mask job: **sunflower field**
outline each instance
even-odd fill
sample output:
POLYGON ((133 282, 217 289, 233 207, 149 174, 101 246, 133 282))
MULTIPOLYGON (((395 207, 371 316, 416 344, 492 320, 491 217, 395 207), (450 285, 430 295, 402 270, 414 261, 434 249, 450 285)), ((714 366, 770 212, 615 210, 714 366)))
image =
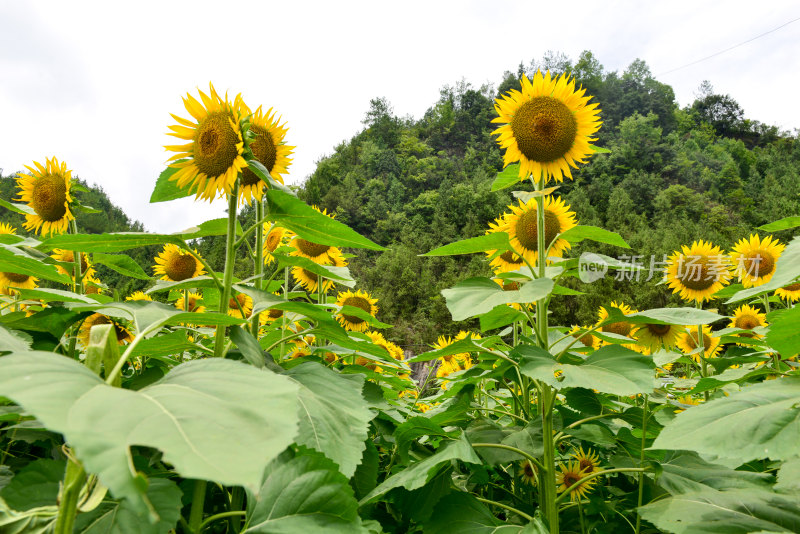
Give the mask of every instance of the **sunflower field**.
POLYGON ((390 325, 380 321, 382 302, 358 283, 348 266, 353 258, 386 248, 357 232, 325 209, 302 201, 284 182, 294 149, 286 143, 288 127, 276 113, 210 89, 184 98, 185 115, 172 115, 169 165, 153 185, 152 202, 163 202, 193 195, 198 202, 226 199, 228 215, 170 235, 141 232, 82 233, 75 214, 93 211, 76 198, 80 187, 67 164, 53 156, 32 163, 16 176, 17 198, 1 205, 24 218, 23 229, 0 223, 0 533, 474 533, 800 533, 800 307, 800 238, 784 242, 772 234, 800 227, 800 216, 782 218, 743 236, 728 251, 705 238, 686 242, 664 257, 651 284, 674 294, 681 304, 641 311, 617 299, 591 309, 584 324, 557 324, 563 300, 584 298, 582 289, 606 274, 642 271, 648 266, 621 260, 632 248, 619 233, 581 222, 583 214, 558 193, 577 169, 610 150, 597 145, 603 105, 569 76, 538 72, 521 78, 494 102, 493 132, 504 162, 490 190, 513 190, 514 201, 475 236, 427 250, 421 261, 471 254, 494 274, 460 279, 441 292, 452 322, 470 321, 476 328, 437 336, 437 342, 411 356, 390 339, 390 325), (99 279, 100 266, 145 287, 125 296, 99 279), (220 262, 203 258, 197 239, 225 239, 220 262), (148 246, 157 250, 148 271, 130 256, 148 246), (254 266, 249 273, 234 268, 242 255, 254 266), (592 250, 592 246, 621 250, 617 258, 592 250), (721 303, 735 311, 721 315, 721 303))

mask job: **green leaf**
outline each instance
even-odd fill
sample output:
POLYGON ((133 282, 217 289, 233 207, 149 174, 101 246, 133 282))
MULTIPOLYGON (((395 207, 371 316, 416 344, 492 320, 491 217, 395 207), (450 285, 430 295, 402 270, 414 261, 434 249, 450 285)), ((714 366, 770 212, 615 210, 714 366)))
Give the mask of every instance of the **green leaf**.
MULTIPOLYGON (((185 241, 196 239, 203 237, 226 235, 227 233, 228 217, 206 221, 197 226, 183 230, 174 234, 179 236, 185 241)), ((235 232, 237 236, 243 233, 241 225, 237 219, 235 232)))
MULTIPOLYGON (((190 191, 191 187, 179 188, 176 180, 171 181, 170 179, 179 169, 174 167, 168 166, 160 174, 157 180, 149 202, 152 203, 163 202, 186 197, 191 195, 190 191)), ((184 158, 173 163, 172 165, 186 161, 184 158)))
POLYGON ((229 330, 229 334, 230 338, 237 347, 248 362, 258 368, 263 368, 265 365, 265 360, 263 352, 258 342, 250 332, 239 326, 232 326, 229 330))
MULTIPOLYGON (((91 327, 85 362, 88 368, 100 376, 101 364, 107 376, 120 360, 120 355, 115 325, 109 324, 103 324, 101 325, 95 325, 91 327)), ((121 377, 116 377, 111 385, 117 387, 121 385, 121 377)))
POLYGON ((766 341, 768 345, 776 350, 783 356, 788 358, 800 353, 800 329, 797 328, 800 323, 800 306, 787 309, 773 311, 768 315, 768 319, 770 327, 766 337, 766 341))
POLYGON ((22 352, 30 350, 31 345, 33 341, 28 334, 10 329, 0 323, 0 352, 22 352))
POLYGON ((274 179, 266 167, 256 159, 246 159, 248 168, 270 187, 272 189, 277 189, 291 195, 296 196, 291 190, 282 183, 274 179))
POLYGON ((793 458, 782 465, 777 475, 777 483, 775 486, 775 490, 790 492, 796 492, 800 491, 800 458, 793 458))
POLYGON ((419 355, 409 360, 408 363, 415 363, 433 360, 447 356, 467 352, 486 352, 490 353, 492 352, 479 345, 472 338, 468 337, 464 339, 456 341, 440 349, 426 352, 419 355))
POLYGON ((293 441, 297 431, 297 386, 284 377, 234 361, 221 359, 207 359, 189 362, 175 367, 161 380, 136 392, 102 385, 83 395, 70 409, 67 437, 88 471, 96 474, 117 498, 128 498, 138 512, 145 510, 141 481, 131 468, 129 447, 135 445, 152 447, 162 451, 165 462, 172 464, 182 477, 210 480, 225 485, 240 485, 253 490, 259 486, 263 468, 293 441))
POLYGON ((480 315, 480 328, 482 332, 501 328, 514 322, 525 319, 525 315, 520 311, 508 306, 497 306, 487 313, 480 315))
POLYGON ((447 432, 438 425, 426 417, 420 416, 415 416, 409 418, 395 429, 394 436, 397 452, 402 462, 408 462, 408 450, 412 443, 419 438, 425 436, 438 436, 452 439, 458 436, 456 431, 447 432))
POLYGON ((749 386, 727 397, 716 399, 681 413, 663 429, 653 445, 654 449, 682 449, 739 460, 743 463, 751 460, 765 458, 784 460, 797 456, 797 444, 800 440, 800 410, 795 409, 800 400, 800 377, 786 377, 749 386))
POLYGON ((779 532, 800 532, 800 509, 795 495, 783 495, 755 488, 724 491, 708 490, 687 493, 660 500, 638 509, 643 519, 668 532, 678 534, 745 534, 763 530, 779 532))
POLYGON ((701 458, 695 453, 687 451, 667 452, 665 459, 660 463, 661 473, 657 478, 657 483, 671 494, 676 495, 692 492, 700 492, 707 489, 721 490, 755 488, 769 489, 772 478, 769 474, 735 470, 719 465, 707 462, 701 458))
POLYGON ((530 303, 547 296, 553 288, 553 281, 547 278, 539 279, 524 283, 519 290, 511 291, 504 291, 498 284, 487 278, 470 278, 449 289, 442 290, 441 294, 445 297, 447 307, 451 314, 454 321, 459 321, 489 312, 498 305, 516 303, 530 303))
POLYGON ((183 353, 183 352, 197 347, 188 341, 186 330, 177 330, 173 332, 161 334, 148 339, 143 339, 133 350, 131 354, 133 356, 164 357, 183 353))
POLYGON ((133 320, 138 333, 168 325, 189 324, 218 325, 230 325, 245 324, 246 320, 215 312, 196 313, 192 312, 185 312, 174 307, 160 302, 152 301, 129 301, 125 302, 114 302, 103 305, 86 306, 82 305, 71 305, 72 310, 90 310, 110 316, 133 320))
POLYGON ((62 460, 54 460, 46 458, 40 458, 30 463, 20 470, 7 486, 0 491, 0 496, 10 508, 19 511, 24 511, 43 506, 55 505, 59 490, 59 485, 64 477, 66 462, 62 460))
POLYGON ((330 246, 360 248, 382 251, 386 249, 359 234, 347 226, 315 210, 304 202, 289 194, 275 189, 271 189, 266 192, 270 217, 280 225, 294 232, 302 238, 312 242, 330 246))
POLYGON ((504 522, 496 518, 489 509, 472 495, 459 491, 446 496, 439 501, 436 506, 429 522, 424 525, 424 533, 429 534, 451 534, 458 533, 481 534, 548 534, 549 531, 539 519, 534 519, 534 521, 526 525, 515 525, 504 522))
POLYGON ((795 228, 800 226, 800 216, 790 216, 758 227, 758 229, 767 232, 776 232, 795 228))
POLYGON ((152 505, 159 519, 157 523, 152 524, 142 518, 127 501, 107 501, 102 503, 95 509, 87 513, 80 513, 76 519, 74 532, 82 534, 166 534, 174 528, 180 516, 182 492, 175 483, 167 479, 158 478, 150 481, 147 490, 147 498, 152 505))
POLYGON ((478 253, 493 250, 510 250, 510 244, 507 233, 503 232, 492 233, 451 243, 435 249, 419 256, 444 256, 465 254, 478 253))
POLYGON ((522 180, 519 177, 519 164, 515 163, 507 166, 499 173, 497 175, 491 186, 491 190, 492 192, 501 190, 509 187, 522 180))
POLYGON ((408 490, 412 490, 422 487, 434 477, 444 465, 449 465, 452 460, 460 460, 468 463, 481 464, 482 462, 464 436, 462 435, 459 439, 449 442, 432 455, 418 462, 412 464, 407 468, 388 478, 359 502, 360 507, 373 501, 396 487, 402 487, 408 490))
POLYGON ((35 215, 35 211, 30 207, 26 204, 20 203, 11 203, 3 199, 0 199, 0 206, 1 206, 13 212, 24 215, 35 215))
POLYGON ((46 302, 77 302, 91 304, 98 304, 97 301, 89 297, 72 292, 63 290, 46 288, 42 288, 22 289, 18 290, 22 299, 35 299, 42 300, 46 302))
POLYGON ((154 285, 147 290, 146 293, 151 293, 170 290, 192 289, 201 288, 216 288, 217 286, 212 276, 204 275, 178 282, 166 280, 157 280, 154 285))
POLYGON ((358 504, 346 479, 330 461, 319 455, 308 454, 285 460, 281 457, 269 465, 257 495, 250 495, 247 501, 247 528, 243 533, 284 534, 367 534, 358 514, 358 504))
POLYGON ((571 243, 578 243, 584 240, 590 240, 596 242, 612 245, 624 248, 631 248, 623 238, 619 234, 594 226, 578 225, 560 234, 559 237, 571 243))
POLYGON ((95 263, 104 265, 109 268, 125 276, 142 280, 149 280, 150 278, 135 260, 128 256, 123 254, 111 254, 95 253, 92 258, 95 263))
POLYGON ((520 371, 527 376, 544 382, 558 389, 569 387, 580 387, 618 395, 633 395, 642 393, 649 394, 654 388, 653 374, 654 365, 652 359, 618 345, 608 345, 597 350, 579 365, 560 363, 549 353, 539 347, 528 345, 520 345, 512 353, 516 353, 521 359, 520 371), (561 376, 555 377, 556 371, 561 371, 561 376))
POLYGON ((0 498, 0 531, 4 534, 52 534, 58 511, 56 506, 41 507, 23 512, 19 512, 12 510, 0 498))
POLYGON ((336 463, 343 474, 348 478, 352 476, 361 460, 367 437, 369 423, 374 417, 362 395, 364 380, 363 375, 343 375, 316 363, 308 362, 286 371, 285 375, 295 381, 299 388, 299 431, 295 441, 299 444, 317 450, 336 463))
POLYGON ((590 144, 589 147, 593 152, 597 154, 604 153, 609 153, 613 152, 610 149, 593 145, 590 144))
POLYGON ((30 317, 23 317, 6 323, 6 326, 13 329, 36 332, 46 332, 51 334, 57 338, 61 337, 71 325, 83 318, 85 314, 58 307, 48 307, 30 317))
POLYGON ((54 236, 44 240, 41 247, 47 249, 61 248, 69 250, 78 250, 82 252, 101 252, 114 253, 136 248, 153 245, 160 246, 167 244, 173 244, 183 248, 187 247, 182 239, 173 235, 163 234, 155 234, 139 232, 121 232, 119 233, 87 234, 63 234, 54 236))
POLYGON ((791 284, 800 276, 800 237, 795 237, 786 247, 777 262, 774 275, 767 283, 751 288, 742 290, 738 292, 726 301, 728 305, 760 294, 767 293, 791 284))
POLYGON ((289 266, 299 266, 319 276, 334 280, 339 283, 348 287, 354 287, 355 283, 346 267, 341 267, 323 266, 307 258, 298 256, 290 256, 273 253, 273 257, 277 260, 279 269, 289 266))
POLYGON ((67 276, 59 273, 54 266, 42 262, 40 258, 34 257, 28 253, 16 247, 3 244, 0 248, 0 272, 7 272, 25 274, 39 278, 66 284, 71 283, 71 279, 67 276))
POLYGON ((365 448, 361 462, 358 466, 351 480, 351 485, 354 489, 356 498, 360 498, 366 495, 376 487, 380 465, 380 457, 376 446, 370 438, 365 441, 365 448))
POLYGON ((694 308, 661 308, 642 311, 624 316, 627 321, 638 324, 649 323, 683 325, 704 325, 728 318, 710 311, 694 308))

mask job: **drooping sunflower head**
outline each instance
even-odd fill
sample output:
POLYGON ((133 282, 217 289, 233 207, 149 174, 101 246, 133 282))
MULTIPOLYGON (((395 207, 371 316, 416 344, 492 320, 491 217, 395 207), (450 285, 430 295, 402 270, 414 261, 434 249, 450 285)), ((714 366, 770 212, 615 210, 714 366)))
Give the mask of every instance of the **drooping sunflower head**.
POLYGON ((274 260, 274 256, 271 254, 281 246, 287 243, 288 239, 292 237, 292 233, 284 228, 277 226, 272 226, 268 224, 264 224, 263 229, 264 235, 263 252, 264 264, 271 264, 274 260))
POLYGON ((4 294, 11 294, 9 290, 16 289, 32 289, 36 287, 38 279, 28 274, 12 272, 4 272, 0 271, 0 291, 4 294))
POLYGON ((189 94, 184 99, 184 106, 194 120, 185 119, 172 114, 178 124, 170 126, 170 135, 189 142, 183 145, 169 145, 164 148, 177 153, 169 159, 174 162, 170 166, 177 169, 170 179, 176 181, 180 188, 189 187, 190 192, 196 192, 196 198, 210 201, 222 194, 230 194, 239 172, 247 166, 243 156, 244 148, 241 126, 241 119, 250 113, 239 94, 231 103, 226 95, 222 98, 210 83, 210 95, 198 90, 201 102, 189 94))
MULTIPOLYGON (((758 327, 762 327, 767 325, 766 319, 766 315, 754 307, 747 305, 743 305, 734 310, 734 315, 729 325, 730 328, 736 328, 751 331, 758 327)), ((754 333, 743 333, 737 334, 744 337, 756 338, 761 337, 754 333)))
POLYGON ((646 323, 636 327, 632 334, 640 346, 644 348, 650 353, 656 352, 662 347, 668 349, 674 346, 681 333, 685 331, 685 327, 676 325, 666 324, 646 323))
POLYGON ((684 245, 681 252, 676 251, 669 257, 665 272, 665 278, 674 293, 679 293, 684 300, 693 300, 699 302, 711 299, 714 294, 729 283, 730 276, 728 259, 724 256, 721 248, 700 240, 689 246, 684 245))
MULTIPOLYGON (((538 211, 536 198, 531 198, 526 202, 520 201, 519 206, 509 206, 512 212, 504 215, 501 230, 508 233, 512 248, 523 255, 527 261, 532 264, 536 262, 538 255, 538 211)), ((563 232, 577 225, 575 215, 565 203, 563 199, 549 196, 544 197, 545 246, 550 248, 548 257, 561 257, 571 246, 569 242, 557 236, 563 232)))
MULTIPOLYGON (((280 118, 276 116, 271 107, 265 114, 260 106, 250 118, 250 132, 253 137, 249 143, 249 147, 254 156, 269 172, 272 178, 279 182, 284 183, 283 176, 291 162, 292 147, 285 144, 284 139, 288 130, 285 126, 280 124, 280 118)), ((242 172, 240 194, 240 199, 248 204, 254 199, 260 201, 263 195, 263 189, 266 184, 249 168, 245 168, 242 172)))
POLYGON ((200 293, 188 292, 188 307, 187 305, 187 301, 183 295, 175 302, 175 307, 181 310, 190 312, 201 313, 205 312, 206 308, 202 303, 203 301, 203 297, 200 293))
POLYGON ((592 136, 600 127, 598 104, 589 104, 590 97, 584 96, 585 90, 575 87, 575 82, 565 74, 553 79, 548 71, 544 76, 538 70, 531 82, 526 75, 521 78, 521 90, 513 89, 495 101, 495 109, 499 116, 491 121, 502 125, 492 133, 498 136, 497 141, 502 148, 506 149, 504 156, 504 166, 520 161, 519 177, 523 179, 531 175, 537 180, 542 176, 546 182, 551 177, 560 182, 565 177, 572 179, 570 167, 575 168, 594 152, 589 144, 595 140, 592 136))
POLYGON ((590 473, 582 470, 578 461, 570 461, 564 464, 560 464, 556 473, 556 477, 557 491, 560 493, 565 491, 569 491, 571 501, 576 501, 585 497, 593 488, 596 479, 580 482, 581 479, 590 473))
POLYGON ((84 347, 88 346, 90 338, 90 331, 93 326, 107 324, 113 324, 118 343, 121 344, 133 341, 133 336, 129 330, 121 323, 115 319, 99 313, 94 313, 85 319, 78 333, 78 340, 81 341, 84 347))
MULTIPOLYGON (((377 299, 371 297, 366 291, 358 290, 355 293, 349 290, 339 294, 336 303, 337 306, 351 306, 362 310, 373 317, 378 313, 377 299)), ((362 332, 368 329, 369 325, 366 321, 358 316, 337 313, 337 319, 342 326, 348 330, 362 332)))
MULTIPOLYGON (((340 249, 333 246, 316 243, 302 238, 298 236, 294 236, 288 244, 295 249, 289 255, 302 257, 310 259, 315 262, 324 265, 335 265, 338 259, 344 259, 340 249)), ((329 215, 325 209, 321 210, 316 206, 312 206, 312 208, 326 216, 332 218, 336 218, 332 215, 329 215)))
POLYGON ((136 291, 131 294, 124 299, 127 301, 151 301, 153 300, 151 296, 141 291, 136 291))
POLYGON ((745 288, 759 286, 769 281, 775 272, 777 262, 786 246, 769 235, 762 240, 757 234, 753 234, 747 239, 740 240, 733 248, 731 252, 731 260, 735 273, 745 288))
MULTIPOLYGON (((74 280, 75 272, 75 256, 73 251, 55 248, 50 257, 58 262, 68 264, 67 266, 56 264, 57 271, 61 274, 67 275, 74 280)), ((86 253, 81 253, 80 258, 80 267, 83 278, 92 278, 95 274, 95 270, 89 261, 86 253)))
POLYGON ((229 300, 227 311, 228 315, 239 318, 246 319, 251 315, 253 307, 253 299, 243 293, 238 293, 232 296, 229 300))
POLYGON ((601 470, 600 465, 601 464, 599 456, 596 452, 590 449, 584 452, 581 446, 579 449, 573 452, 572 456, 578 463, 580 470, 585 474, 590 474, 601 470))
POLYGON ((71 172, 64 162, 59 163, 57 158, 47 158, 44 166, 38 162, 34 162, 34 167, 25 166, 31 174, 20 174, 17 179, 17 185, 20 189, 18 200, 27 203, 35 214, 26 214, 24 229, 45 235, 56 233, 60 234, 66 232, 70 221, 74 219, 70 206, 72 202, 71 189, 71 172))
MULTIPOLYGON (((700 339, 697 326, 691 326, 679 335, 676 344, 682 351, 696 361, 700 363, 699 345, 700 347, 700 339)), ((722 349, 722 344, 720 338, 713 335, 712 331, 709 325, 703 325, 702 330, 703 356, 707 359, 717 357, 722 349)))
MULTIPOLYGON (((153 267, 155 275, 161 275, 161 279, 171 281, 177 282, 203 275, 205 272, 201 263, 190 253, 173 244, 165 244, 163 251, 157 255, 155 259, 156 265, 153 267)), ((194 251, 196 255, 198 251, 194 251)))
POLYGON ((776 290, 775 293, 777 296, 782 298, 790 302, 795 302, 800 299, 800 283, 795 283, 783 287, 776 290))

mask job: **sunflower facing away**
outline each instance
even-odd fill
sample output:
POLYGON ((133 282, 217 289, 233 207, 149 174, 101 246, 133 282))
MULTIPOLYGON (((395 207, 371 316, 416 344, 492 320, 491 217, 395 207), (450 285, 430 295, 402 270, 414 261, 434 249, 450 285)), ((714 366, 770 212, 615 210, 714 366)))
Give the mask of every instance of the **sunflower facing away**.
MULTIPOLYGON (((250 118, 250 131, 254 136, 249 145, 254 157, 268 170, 272 178, 280 183, 284 183, 283 175, 287 173, 287 168, 291 163, 290 156, 294 147, 284 145, 284 138, 288 130, 284 125, 279 124, 281 118, 277 118, 271 108, 264 114, 260 106, 250 118)), ((248 168, 244 168, 242 172, 240 192, 240 199, 248 204, 254 199, 260 201, 262 197, 265 184, 259 177, 248 168)))
POLYGON ((570 500, 575 501, 579 500, 586 496, 592 489, 596 479, 591 479, 585 482, 579 483, 581 479, 590 473, 582 470, 579 461, 571 461, 565 464, 560 464, 556 473, 556 477, 557 491, 560 493, 566 491, 570 491, 570 500))
MULTIPOLYGON (((699 353, 695 352, 699 348, 698 337, 698 327, 694 326, 687 328, 678 338, 676 345, 686 354, 691 356, 696 362, 700 362, 699 353)), ((713 336, 710 326, 704 324, 702 329, 703 335, 703 354, 706 359, 716 358, 722 349, 720 338, 713 336)))
POLYGON ((662 347, 666 349, 674 347, 680 334, 686 330, 684 326, 665 324, 648 323, 640 325, 633 331, 632 335, 637 341, 639 345, 647 350, 651 354, 657 351, 662 347))
MULTIPOLYGON (((377 303, 377 299, 371 297, 367 292, 360 290, 354 292, 349 290, 339 294, 336 303, 337 306, 351 306, 362 310, 375 318, 378 311, 377 303)), ((369 324, 365 320, 359 317, 340 313, 341 314, 337 314, 337 320, 346 330, 361 332, 368 330, 369 324)))
MULTIPOLYGON (((746 330, 753 330, 754 328, 767 326, 766 315, 754 307, 747 305, 742 305, 736 309, 728 327, 746 330)), ((739 336, 754 338, 759 338, 759 335, 752 333, 738 333, 739 336)))
POLYGON ((244 148, 240 120, 250 112, 238 94, 232 103, 228 100, 227 93, 223 99, 210 83, 210 96, 198 90, 202 103, 189 94, 184 100, 184 106, 195 122, 172 115, 178 124, 169 127, 170 135, 189 142, 187 144, 164 146, 168 151, 178 152, 168 160, 173 162, 170 167, 178 169, 171 178, 181 188, 189 187, 189 192, 196 192, 196 198, 211 201, 221 194, 230 194, 239 173, 247 166, 243 156, 244 148))
POLYGON ((548 71, 544 76, 538 70, 531 82, 526 75, 521 78, 521 91, 513 89, 495 101, 495 109, 499 116, 491 122, 503 124, 493 132, 502 148, 506 149, 504 156, 504 166, 520 161, 519 178, 524 179, 531 174, 537 181, 542 174, 545 182, 551 177, 562 182, 563 177, 572 178, 570 167, 577 168, 577 163, 584 163, 587 157, 593 153, 590 143, 596 139, 591 137, 600 127, 598 104, 588 104, 590 97, 584 97, 585 90, 575 88, 575 82, 565 74, 553 79, 548 71))
POLYGON ((791 302, 795 302, 800 299, 800 283, 795 283, 783 287, 776 290, 775 293, 777 296, 791 302))
MULTIPOLYGON (((538 219, 536 198, 532 198, 526 202, 520 201, 519 206, 508 206, 513 211, 504 215, 503 224, 500 229, 508 233, 511 244, 515 251, 522 254, 529 263, 534 264, 537 258, 538 240, 538 219)), ((563 239, 557 238, 559 234, 577 225, 575 215, 561 198, 555 198, 549 195, 544 198, 545 246, 550 248, 549 257, 561 257, 565 251, 571 247, 570 243, 563 239)))
POLYGON ((665 272, 665 278, 674 293, 679 293, 682 299, 700 302, 711 299, 714 294, 728 284, 730 279, 729 264, 720 247, 714 246, 709 242, 701 241, 694 242, 690 247, 683 244, 681 252, 676 251, 669 257, 665 272))
POLYGON ((70 221, 75 218, 70 209, 72 198, 70 193, 71 185, 71 170, 68 170, 64 162, 60 162, 54 157, 46 159, 46 163, 43 167, 39 162, 34 162, 35 168, 26 165, 31 174, 18 174, 17 185, 21 190, 17 200, 24 202, 33 210, 35 214, 26 214, 24 229, 45 235, 55 233, 60 234, 66 232, 70 221))
POLYGON ((155 258, 156 265, 153 268, 155 275, 161 275, 161 279, 171 281, 178 282, 199 276, 205 274, 202 265, 193 255, 173 244, 166 244, 163 250, 155 258))
POLYGON ((745 288, 759 286, 769 281, 775 272, 777 262, 786 246, 769 236, 761 240, 757 234, 752 234, 749 239, 742 239, 731 249, 731 260, 734 271, 745 288))
POLYGON ((119 344, 133 341, 133 336, 127 328, 115 320, 105 315, 98 313, 94 313, 86 318, 80 328, 78 335, 78 340, 81 341, 84 347, 88 346, 90 338, 90 329, 96 325, 110 324, 114 325, 116 336, 119 344))
MULTIPOLYGON (((308 292, 313 293, 319 291, 319 276, 316 274, 300 266, 292 266, 291 271, 292 275, 297 282, 308 292)), ((338 254, 325 255, 324 261, 317 261, 321 265, 341 267, 346 266, 347 262, 339 252, 338 254)), ((325 277, 322 286, 323 293, 327 293, 333 286, 335 282, 325 277)))
MULTIPOLYGON (((69 277, 74 279, 75 270, 76 270, 74 265, 75 259, 74 253, 73 251, 55 248, 52 255, 50 257, 58 262, 70 264, 72 265, 66 268, 60 265, 56 265, 57 271, 61 274, 68 275, 69 277)), ((82 273, 83 278, 88 279, 93 278, 95 274, 95 270, 89 261, 85 253, 81 253, 81 264, 80 268, 82 273)))

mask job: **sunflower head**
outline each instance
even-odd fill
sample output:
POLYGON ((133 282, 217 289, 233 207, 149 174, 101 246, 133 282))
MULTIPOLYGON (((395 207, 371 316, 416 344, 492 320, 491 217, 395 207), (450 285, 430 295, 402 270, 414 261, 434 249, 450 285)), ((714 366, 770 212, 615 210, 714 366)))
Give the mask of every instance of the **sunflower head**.
POLYGON ((287 240, 293 236, 292 233, 284 228, 278 226, 274 226, 270 228, 270 224, 264 224, 263 229, 264 234, 263 251, 264 264, 271 264, 274 260, 272 253, 281 246, 286 244, 287 240))
POLYGON ((68 170, 64 162, 59 163, 57 158, 47 159, 44 166, 38 162, 34 162, 34 167, 25 166, 31 174, 20 174, 17 179, 17 185, 20 189, 18 200, 27 203, 35 214, 26 214, 24 229, 45 235, 56 233, 66 233, 70 221, 74 219, 70 206, 72 202, 71 191, 71 170, 68 170))
POLYGON ((786 246, 769 236, 762 240, 757 234, 753 234, 747 239, 740 240, 733 248, 731 252, 731 261, 735 272, 742 284, 746 288, 762 285, 770 280, 775 272, 777 262, 786 246))
POLYGON ((800 299, 800 283, 795 283, 783 287, 776 290, 775 293, 777 296, 782 298, 790 302, 795 302, 800 299))
POLYGON ((172 115, 178 124, 170 126, 168 134, 188 142, 182 145, 169 145, 164 148, 177 153, 169 159, 175 162, 170 165, 177 170, 170 179, 176 181, 180 188, 189 187, 190 192, 196 192, 196 198, 210 201, 222 194, 230 194, 238 175, 247 165, 243 156, 244 148, 241 126, 241 119, 250 113, 239 94, 232 103, 226 95, 222 98, 210 83, 210 95, 198 90, 200 102, 188 93, 183 104, 193 120, 172 115))
POLYGON ((582 163, 593 153, 590 143, 596 139, 591 137, 600 128, 597 105, 588 103, 590 97, 584 97, 584 89, 576 89, 574 81, 564 74, 553 79, 548 71, 545 75, 538 71, 530 81, 527 76, 521 77, 521 90, 514 89, 495 101, 495 109, 499 116, 491 122, 502 124, 493 133, 501 147, 505 149, 504 166, 520 161, 519 177, 523 179, 532 174, 537 181, 541 175, 545 182, 551 177, 558 181, 572 177, 570 167, 577 168, 577 163, 582 163))
POLYGON ((730 276, 728 259, 723 255, 721 248, 700 240, 689 246, 684 245, 681 252, 676 251, 669 257, 665 271, 665 279, 674 293, 679 293, 684 300, 693 300, 699 302, 711 299, 714 293, 721 289, 729 283, 730 276))
MULTIPOLYGON (((629 336, 634 328, 634 324, 624 321, 618 321, 620 322, 609 323, 602 326, 601 331, 609 333, 612 333, 623 336, 629 336)), ((621 302, 612 301, 608 306, 608 308, 615 308, 625 315, 627 315, 636 312, 628 306, 621 302)), ((609 316, 609 311, 605 306, 601 306, 598 311, 598 324, 604 322, 609 316)))
POLYGON ((0 235, 15 235, 16 233, 16 228, 11 225, 7 223, 1 223, 0 221, 0 235))
MULTIPOLYGON (((376 316, 378 309, 376 305, 377 299, 372 298, 367 292, 360 290, 353 292, 349 290, 339 294, 336 303, 337 306, 352 306, 360 309, 374 317, 376 316)), ((344 328, 348 330, 362 332, 368 329, 368 322, 359 317, 339 313, 336 318, 344 328)))
MULTIPOLYGON (((512 248, 532 264, 536 262, 538 255, 538 209, 536 198, 531 198, 526 202, 520 201, 518 206, 509 206, 511 213, 504 214, 499 230, 508 233, 512 248)), ((549 196, 544 197, 545 246, 550 248, 547 257, 561 257, 571 246, 569 242, 557 236, 563 232, 577 225, 575 215, 565 203, 563 199, 549 196)))
MULTIPOLYGON (((285 126, 280 124, 280 118, 276 118, 271 107, 265 114, 260 106, 251 116, 249 130, 251 138, 249 142, 249 148, 253 155, 269 172, 272 178, 279 182, 284 183, 283 176, 291 162, 290 156, 294 147, 285 145, 284 138, 288 130, 285 126)), ((252 199, 261 200, 265 183, 253 172, 248 167, 242 170, 240 194, 240 199, 249 204, 252 199)))
MULTIPOLYGON (((695 361, 700 362, 700 354, 697 352, 700 346, 700 338, 698 334, 699 329, 696 325, 688 328, 679 335, 676 344, 684 353, 691 356, 695 361)), ((703 324, 702 331, 703 356, 707 359, 717 357, 722 349, 720 338, 713 335, 710 326, 703 324)))
POLYGON ((390 356, 396 360, 400 361, 404 361, 404 354, 402 348, 390 341, 385 339, 383 335, 379 332, 371 331, 366 331, 365 334, 371 339, 372 343, 382 348, 388 352, 390 356))
POLYGON ((585 474, 590 474, 601 470, 600 465, 600 459, 597 453, 590 449, 587 451, 583 451, 582 447, 573 452, 572 456, 578 463, 580 470, 585 474))
MULTIPOLYGON (((190 253, 173 244, 166 244, 161 252, 155 259, 156 265, 153 267, 155 275, 161 275, 161 279, 171 281, 178 282, 199 276, 205 274, 202 264, 190 253)), ((194 251, 196 255, 198 251, 194 251)))
MULTIPOLYGON (((498 250, 487 250, 486 253, 490 260, 490 266, 496 274, 513 271, 521 268, 524 264, 522 257, 511 251, 505 251, 498 255, 498 250)), ((509 214, 505 214, 494 221, 489 223, 489 228, 486 232, 487 235, 493 233, 504 232, 505 224, 505 218, 509 214)))
POLYGON ((189 312, 202 313, 206 311, 206 307, 202 305, 203 298, 200 293, 188 292, 188 305, 184 295, 182 294, 181 296, 175 303, 176 308, 189 312))
MULTIPOLYGON (((728 327, 751 331, 758 327, 762 327, 767 325, 765 314, 758 311, 758 309, 748 305, 742 305, 734 311, 734 315, 728 327)), ((751 332, 749 333, 742 333, 737 335, 745 337, 756 338, 761 337, 751 332)))
POLYGON ((147 294, 141 291, 136 291, 130 295, 125 298, 126 301, 151 301, 154 299, 147 294))
POLYGON ((680 334, 685 330, 685 326, 680 326, 668 324, 645 323, 647 324, 638 325, 631 335, 637 340, 639 345, 651 353, 655 352, 662 347, 669 349, 674 346, 680 334))
POLYGON ((520 466, 520 475, 522 482, 532 486, 536 486, 538 482, 538 474, 537 469, 533 463, 528 460, 524 460, 520 466))
POLYGON ((232 296, 229 300, 227 313, 231 316, 246 319, 251 315, 253 307, 253 299, 243 293, 238 293, 232 296))
MULTIPOLYGON (((71 265, 65 267, 56 263, 56 270, 61 274, 67 275, 74 280, 75 272, 75 256, 73 251, 55 248, 50 257, 58 262, 71 265)), ((86 253, 81 253, 80 258, 80 267, 83 278, 93 278, 95 274, 95 270, 89 261, 86 253)))
POLYGON ((570 461, 564 464, 560 464, 556 473, 557 492, 569 491, 571 501, 576 501, 585 497, 592 489, 596 479, 580 482, 581 479, 590 473, 581 469, 579 461, 570 461))
POLYGON ((85 319, 78 333, 78 338, 86 348, 89 344, 90 336, 90 331, 93 326, 107 324, 113 324, 118 342, 120 344, 133 341, 133 337, 130 331, 118 321, 100 313, 94 313, 85 319))
POLYGON ((11 294, 10 289, 32 289, 36 287, 38 279, 28 274, 12 272, 4 272, 0 271, 0 291, 4 294, 11 294))
POLYGON ((95 294, 102 294, 107 287, 97 278, 93 276, 87 276, 84 280, 84 291, 86 295, 95 294))
MULTIPOLYGON (((297 282, 307 291, 312 293, 319 291, 319 275, 299 266, 293 266, 291 270, 292 275, 297 282)), ((348 265, 343 255, 336 249, 331 253, 324 256, 318 263, 322 265, 341 267, 348 265)), ((334 285, 333 281, 327 278, 323 278, 322 287, 323 293, 327 293, 334 285)))

